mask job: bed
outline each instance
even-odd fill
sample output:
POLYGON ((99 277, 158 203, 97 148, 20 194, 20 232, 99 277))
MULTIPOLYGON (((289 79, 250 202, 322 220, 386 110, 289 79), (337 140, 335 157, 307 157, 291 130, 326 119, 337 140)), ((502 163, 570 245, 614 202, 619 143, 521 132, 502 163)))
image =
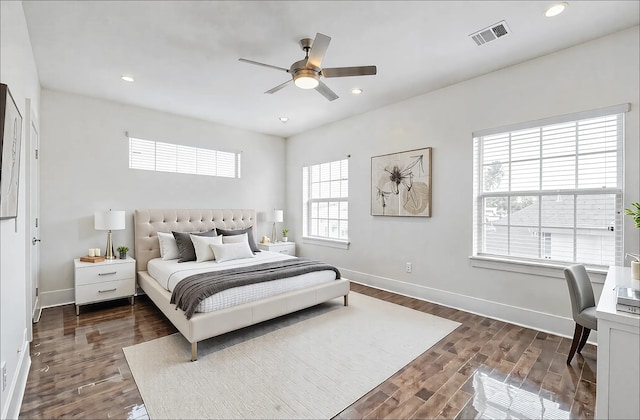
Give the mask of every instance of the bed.
MULTIPOLYGON (((191 360, 196 361, 198 357, 197 346, 199 342, 238 329, 300 310, 340 297, 344 298, 344 305, 348 306, 349 280, 342 278, 336 279, 335 273, 322 271, 314 274, 297 276, 294 289, 287 289, 279 279, 247 286, 227 290, 202 302, 194 313, 186 312, 170 302, 172 293, 167 289, 167 284, 172 283, 171 288, 182 278, 204 271, 209 267, 215 268, 216 262, 191 262, 161 261, 160 256, 160 244, 157 232, 205 232, 214 229, 236 230, 247 229, 250 237, 257 238, 255 210, 241 209, 141 209, 134 212, 135 257, 138 285, 191 344, 191 360), (240 293, 241 297, 233 294, 240 293)), ((293 258, 276 253, 263 251, 254 258, 243 260, 223 261, 219 266, 232 267, 263 263, 273 263, 293 258)))

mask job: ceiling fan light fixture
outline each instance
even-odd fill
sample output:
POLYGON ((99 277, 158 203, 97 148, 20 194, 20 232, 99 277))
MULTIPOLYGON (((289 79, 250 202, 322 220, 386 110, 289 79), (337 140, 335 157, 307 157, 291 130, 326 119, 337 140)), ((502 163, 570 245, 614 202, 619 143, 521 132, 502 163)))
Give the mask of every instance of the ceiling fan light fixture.
POLYGON ((290 75, 287 81, 264 92, 266 94, 272 94, 279 91, 293 82, 296 87, 307 90, 315 90, 329 101, 337 100, 339 96, 329 88, 326 84, 321 81, 321 78, 335 78, 357 76, 365 76, 378 74, 376 66, 362 66, 322 68, 322 61, 330 42, 331 38, 320 33, 316 33, 315 39, 305 38, 300 41, 300 45, 305 54, 305 58, 295 62, 288 68, 289 69, 242 58, 239 58, 239 61, 283 71, 290 75))
POLYGON ((313 70, 305 69, 301 69, 295 74, 294 78, 294 82, 296 86, 302 89, 312 89, 316 88, 319 84, 318 75, 313 70))

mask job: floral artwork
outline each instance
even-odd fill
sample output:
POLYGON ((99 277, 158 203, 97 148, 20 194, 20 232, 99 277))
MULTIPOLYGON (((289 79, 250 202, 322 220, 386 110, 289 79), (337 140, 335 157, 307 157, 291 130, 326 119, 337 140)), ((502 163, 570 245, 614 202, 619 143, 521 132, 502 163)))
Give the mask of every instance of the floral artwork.
POLYGON ((428 148, 414 150, 372 157, 371 162, 371 215, 390 216, 431 217, 431 158, 432 148, 428 148))

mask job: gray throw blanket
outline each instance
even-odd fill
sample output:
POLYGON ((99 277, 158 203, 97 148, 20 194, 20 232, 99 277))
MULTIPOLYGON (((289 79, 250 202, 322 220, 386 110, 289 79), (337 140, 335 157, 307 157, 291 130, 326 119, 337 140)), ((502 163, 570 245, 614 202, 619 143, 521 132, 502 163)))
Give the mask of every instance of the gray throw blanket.
POLYGON ((179 282, 174 289, 169 303, 176 304, 176 309, 180 308, 185 312, 187 319, 191 318, 200 302, 207 298, 221 291, 236 287, 279 279, 291 277, 317 271, 333 270, 336 274, 336 279, 340 279, 340 273, 337 268, 327 264, 302 258, 297 258, 281 261, 269 262, 251 266, 197 274, 187 277, 179 282))

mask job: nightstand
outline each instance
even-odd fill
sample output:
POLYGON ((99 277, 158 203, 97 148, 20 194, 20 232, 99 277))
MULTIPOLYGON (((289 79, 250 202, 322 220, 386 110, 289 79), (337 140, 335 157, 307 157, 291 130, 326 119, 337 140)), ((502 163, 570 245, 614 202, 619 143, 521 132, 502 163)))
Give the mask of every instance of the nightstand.
POLYGON ((267 244, 259 243, 258 245, 259 249, 267 251, 283 253, 288 255, 295 256, 295 242, 276 242, 274 243, 265 243, 267 244))
POLYGON ((134 303, 134 297, 136 293, 135 259, 129 257, 126 259, 117 259, 94 263, 88 262, 81 262, 80 259, 74 259, 74 274, 76 315, 79 315, 79 306, 85 304, 121 298, 128 297, 132 306, 134 303))

